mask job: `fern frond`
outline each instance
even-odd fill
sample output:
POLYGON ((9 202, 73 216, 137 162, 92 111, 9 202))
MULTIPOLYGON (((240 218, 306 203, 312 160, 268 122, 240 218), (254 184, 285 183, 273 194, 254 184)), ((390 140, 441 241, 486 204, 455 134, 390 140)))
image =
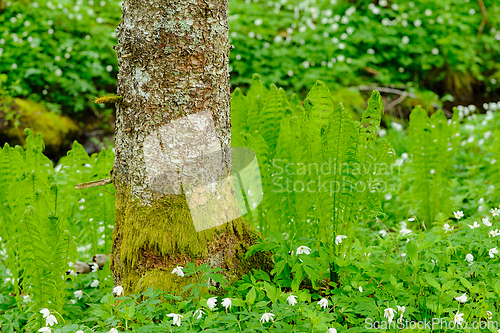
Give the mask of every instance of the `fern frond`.
POLYGON ((417 213, 428 226, 433 223, 436 216, 441 212, 448 216, 451 212, 450 198, 451 194, 450 174, 452 157, 451 153, 456 145, 455 135, 458 124, 456 117, 449 122, 443 112, 439 110, 430 117, 425 110, 417 106, 410 115, 410 125, 408 137, 409 149, 412 158, 409 168, 408 179, 410 183, 411 193, 409 197, 411 203, 417 213))

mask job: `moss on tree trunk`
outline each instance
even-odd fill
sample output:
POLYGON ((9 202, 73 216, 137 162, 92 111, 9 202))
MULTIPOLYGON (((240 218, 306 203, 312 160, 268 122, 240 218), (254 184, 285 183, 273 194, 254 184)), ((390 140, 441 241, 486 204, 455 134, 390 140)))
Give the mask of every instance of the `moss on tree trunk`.
POLYGON ((255 257, 245 260, 246 249, 257 240, 258 234, 249 227, 243 219, 239 218, 221 226, 199 232, 195 231, 187 203, 185 198, 181 196, 172 196, 168 198, 163 198, 150 205, 142 205, 131 198, 126 190, 117 194, 116 201, 116 223, 113 246, 114 246, 112 266, 117 284, 125 286, 129 290, 143 290, 150 286, 170 291, 178 291, 190 281, 171 273, 176 266, 186 266, 187 261, 193 262, 197 265, 208 263, 213 267, 218 267, 226 270, 225 275, 231 282, 239 278, 253 268, 264 267, 268 265, 266 257, 255 257))
POLYGON ((216 217, 218 210, 203 210, 210 192, 202 183, 205 169, 219 170, 218 176, 231 174, 230 133, 230 92, 228 67, 230 46, 228 36, 228 0, 182 0, 150 1, 124 0, 122 20, 118 28, 118 44, 116 48, 119 63, 118 94, 124 97, 117 105, 116 138, 116 158, 114 166, 114 182, 116 190, 116 219, 111 256, 115 284, 122 285, 129 291, 143 290, 150 286, 177 293, 190 281, 171 273, 177 265, 183 266, 189 261, 199 264, 208 263, 213 267, 223 268, 230 281, 240 277, 251 269, 267 265, 267 257, 244 259, 246 248, 258 239, 258 234, 239 217, 225 224, 200 231, 192 216, 193 207, 184 193, 189 190, 186 186, 186 179, 192 180, 182 170, 201 170, 191 200, 195 194, 202 211, 216 217), (198 119, 201 125, 205 118, 211 122, 217 140, 186 134, 182 126, 177 128, 173 141, 192 139, 200 145, 218 143, 221 157, 204 163, 187 153, 177 158, 182 168, 178 175, 162 163, 174 155, 165 127, 181 119, 198 119), (168 191, 165 179, 174 184, 168 191), (206 118, 195 117, 201 114, 206 118))

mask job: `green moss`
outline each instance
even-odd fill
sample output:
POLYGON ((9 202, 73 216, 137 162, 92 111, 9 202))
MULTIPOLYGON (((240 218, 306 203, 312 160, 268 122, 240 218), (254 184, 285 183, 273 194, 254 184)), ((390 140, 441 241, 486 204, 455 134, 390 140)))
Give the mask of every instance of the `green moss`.
POLYGON ((150 271, 146 271, 143 276, 139 278, 135 289, 138 291, 142 291, 147 290, 151 285, 155 290, 159 288, 170 291, 174 294, 180 294, 183 287, 187 285, 192 283, 196 283, 196 277, 192 276, 179 277, 177 274, 172 274, 170 270, 161 268, 153 270, 150 271))
POLYGON ((0 120, 8 118, 16 120, 4 121, 0 125, 0 131, 5 140, 13 144, 19 144, 24 145, 24 138, 25 136, 24 129, 28 128, 32 129, 34 133, 41 133, 44 140, 47 151, 58 151, 61 146, 72 141, 74 135, 79 129, 77 125, 69 118, 55 114, 49 111, 41 104, 31 101, 16 98, 10 105, 5 106, 0 109, 0 120))
POLYGON ((115 179, 116 192, 116 223, 113 236, 112 267, 116 280, 130 292, 139 292, 151 286, 176 293, 191 281, 185 278, 179 278, 170 272, 177 266, 185 266, 189 260, 197 265, 208 263, 213 267, 224 268, 227 279, 233 282, 254 268, 270 268, 270 257, 266 255, 253 256, 247 260, 244 258, 247 248, 259 238, 259 234, 246 224, 243 218, 239 218, 223 225, 206 230, 196 232, 185 197, 172 195, 160 199, 150 205, 146 205, 130 197, 128 189, 121 188, 120 180, 115 179))

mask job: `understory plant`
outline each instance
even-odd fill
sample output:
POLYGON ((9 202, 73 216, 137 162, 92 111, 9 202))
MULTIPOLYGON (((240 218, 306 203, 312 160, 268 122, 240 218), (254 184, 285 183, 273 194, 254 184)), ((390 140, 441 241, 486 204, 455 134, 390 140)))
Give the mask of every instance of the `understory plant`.
POLYGON ((349 183, 332 197, 294 192, 272 193, 273 175, 296 181, 314 180, 315 174, 300 174, 299 157, 313 163, 332 165, 332 172, 323 176, 329 180, 344 177, 366 180, 384 154, 392 151, 389 144, 377 137, 383 135, 379 128, 382 107, 379 95, 374 93, 360 122, 353 121, 340 106, 336 107, 323 84, 317 83, 303 103, 297 98, 287 99, 284 92, 274 87, 266 88, 254 77, 255 82, 246 96, 235 90, 233 112, 233 145, 253 148, 259 161, 264 193, 263 202, 246 217, 263 232, 265 240, 251 248, 249 254, 256 251, 271 251, 273 268, 266 272, 258 267, 231 286, 207 265, 186 264, 175 268, 171 273, 195 281, 179 296, 169 290, 149 290, 137 295, 124 295, 121 285, 114 285, 109 267, 83 275, 65 274, 73 269, 76 260, 89 262, 95 253, 109 253, 114 216, 113 186, 76 190, 75 184, 107 178, 114 158, 112 150, 89 156, 78 142, 56 166, 44 156, 42 138, 28 130, 25 148, 5 146, 0 152, 0 325, 2 332, 108 333, 125 332, 198 332, 364 332, 376 329, 392 332, 402 331, 398 325, 441 319, 435 332, 450 332, 453 324, 464 332, 498 332, 500 285, 498 274, 500 206, 495 180, 497 169, 499 117, 493 110, 484 115, 472 113, 446 120, 442 114, 429 115, 419 107, 413 112, 408 135, 403 128, 387 129, 387 138, 405 141, 400 147, 408 147, 410 154, 397 156, 395 172, 375 174, 376 185, 381 186, 381 181, 401 183, 402 187, 371 187, 369 191, 352 191, 349 183), (446 202, 443 192, 435 192, 430 181, 424 184, 440 200, 425 201, 420 188, 425 178, 436 174, 441 173, 438 182, 448 186, 446 202), (418 210, 421 204, 437 215, 422 228, 426 210, 418 210), (415 154, 429 151, 429 160, 415 154), (419 178, 409 175, 426 171, 419 178), (281 157, 285 164, 272 163, 281 157), (284 168, 280 176, 276 165, 284 168))

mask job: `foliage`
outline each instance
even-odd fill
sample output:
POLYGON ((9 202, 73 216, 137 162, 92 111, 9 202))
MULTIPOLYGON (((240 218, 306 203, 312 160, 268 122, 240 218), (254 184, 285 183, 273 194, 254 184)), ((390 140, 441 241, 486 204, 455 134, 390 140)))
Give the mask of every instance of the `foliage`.
POLYGON ((5 10, 0 15, 0 72, 8 74, 9 79, 8 84, 13 86, 15 96, 28 96, 32 99, 64 106, 66 111, 80 112, 85 108, 97 109, 91 102, 94 97, 112 89, 116 82, 117 60, 113 46, 116 42, 116 33, 114 32, 120 17, 119 1, 111 0, 96 1, 70 0, 62 0, 54 3, 50 1, 7 1, 5 10))
POLYGON ((304 107, 295 95, 289 100, 283 90, 273 85, 267 90, 256 74, 246 97, 239 89, 234 92, 232 102, 232 118, 234 122, 232 133, 233 146, 243 146, 254 150, 261 166, 261 176, 264 198, 257 212, 246 217, 257 223, 262 231, 287 232, 292 237, 299 235, 316 237, 333 247, 333 238, 338 235, 352 235, 354 223, 381 214, 378 187, 392 167, 394 152, 386 140, 376 143, 383 107, 380 94, 374 91, 360 122, 353 121, 341 104, 336 105, 327 87, 318 81, 304 100, 304 107))
MULTIPOLYGON (((447 92, 459 97, 465 93, 472 93, 472 82, 479 81, 498 90, 498 79, 489 81, 498 75, 499 68, 495 61, 500 51, 500 32, 487 26, 482 34, 478 33, 482 18, 478 1, 448 0, 436 2, 403 0, 395 2, 387 1, 311 1, 307 0, 283 1, 241 1, 231 1, 230 14, 231 36, 235 49, 231 52, 233 84, 250 83, 248 78, 256 71, 271 82, 287 87, 293 87, 297 91, 313 85, 319 78, 332 89, 367 82, 377 82, 384 85, 404 84, 413 80, 419 86, 425 81, 440 93, 447 92)), ((488 16, 495 28, 500 29, 498 2, 485 0, 488 16)))
MULTIPOLYGON (((45 306, 59 321, 51 330, 56 333, 133 331, 138 332, 221 332, 326 332, 330 327, 342 332, 366 332, 377 320, 383 331, 396 332, 398 328, 387 328, 387 308, 395 309, 393 324, 400 316, 404 322, 441 319, 449 326, 460 313, 469 325, 463 332, 495 332, 499 314, 500 282, 497 269, 500 214, 496 177, 500 118, 493 110, 482 116, 458 108, 450 125, 439 112, 430 117, 418 107, 413 111, 408 135, 398 125, 384 132, 379 131, 381 103, 378 93, 374 93, 359 124, 350 119, 340 107, 336 108, 326 88, 318 82, 302 105, 297 97, 287 98, 285 92, 275 87, 265 88, 257 78, 245 97, 238 89, 234 94, 233 114, 234 144, 247 144, 257 152, 265 185, 271 172, 271 159, 278 155, 313 161, 338 148, 339 143, 331 131, 335 124, 349 124, 351 132, 342 137, 346 145, 352 140, 358 143, 350 156, 364 166, 375 162, 378 152, 389 149, 376 135, 398 141, 402 154, 395 160, 396 169, 387 181, 403 185, 386 187, 377 219, 352 224, 353 232, 332 252, 320 232, 307 230, 313 223, 298 224, 300 209, 310 204, 302 197, 287 208, 277 194, 264 200, 260 208, 253 210, 256 225, 260 227, 257 211, 277 207, 272 218, 280 218, 278 208, 295 219, 293 224, 281 217, 281 225, 262 228, 267 238, 249 251, 272 251, 274 266, 270 273, 257 269, 233 285, 227 285, 220 274, 206 265, 187 264, 181 274, 198 277, 180 297, 165 291, 150 289, 138 295, 119 295, 120 289, 114 289, 108 265, 102 270, 75 277, 64 273, 75 260, 89 261, 93 253, 109 253, 109 243, 114 217, 113 188, 74 190, 75 184, 107 177, 114 155, 106 150, 89 157, 81 145, 75 143, 72 150, 55 166, 42 154, 43 144, 41 138, 28 131, 27 149, 4 147, 0 152, 0 242, 0 325, 3 332, 36 331, 46 323, 39 311, 45 306), (450 192, 439 192, 440 202, 435 205, 436 215, 425 228, 420 228, 427 212, 417 210, 419 191, 413 192, 423 178, 408 178, 411 174, 427 167, 417 155, 423 146, 441 159, 433 168, 444 168, 441 181, 450 181, 450 192), (222 287, 215 296, 209 293, 217 282, 222 287), (465 216, 460 218, 451 215, 451 210, 462 210, 465 216), (266 108, 280 110, 274 118, 266 108), (433 128, 441 128, 440 138, 433 128), (449 139, 454 149, 447 151, 449 139), (415 198, 408 200, 409 193, 415 193, 415 198)), ((369 193, 361 192, 352 198, 357 204, 368 201, 369 193)), ((435 332, 450 332, 448 328, 440 326, 435 332)), ((293 192, 281 194, 284 199, 297 194, 293 192)), ((316 208, 304 212, 316 217, 316 208)))
POLYGON ((412 112, 410 116, 410 125, 408 133, 408 146, 411 157, 411 162, 404 177, 410 185, 408 200, 414 208, 417 215, 422 217, 424 223, 430 226, 439 212, 445 213, 448 217, 451 213, 451 204, 449 199, 451 195, 451 179, 453 175, 452 167, 454 151, 457 147, 458 121, 458 110, 454 115, 452 119, 448 120, 442 111, 437 111, 429 118, 427 111, 418 106, 412 112))
POLYGON ((0 153, 0 236, 4 244, 4 262, 8 269, 8 278, 13 284, 18 307, 21 308, 21 294, 32 295, 33 308, 50 307, 62 313, 67 290, 65 277, 69 262, 74 261, 76 254, 75 238, 79 238, 79 243, 91 243, 89 247, 78 248, 80 255, 85 255, 91 247, 96 252, 109 252, 110 232, 104 221, 111 224, 114 218, 113 205, 115 200, 94 191, 85 190, 79 193, 74 189, 75 183, 101 177, 109 170, 114 157, 104 150, 100 154, 89 158, 81 145, 75 143, 73 148, 61 162, 56 171, 51 161, 43 155, 44 144, 40 134, 35 136, 32 131, 27 130, 26 151, 17 145, 15 149, 6 144, 0 153), (85 208, 85 200, 91 205, 92 209, 85 208))
MULTIPOLYGON (((319 78, 332 90, 361 84, 402 85, 421 87, 424 83, 440 95, 450 93, 457 97, 466 96, 479 83, 483 85, 483 91, 499 91, 500 67, 497 61, 500 51, 500 22, 500 8, 494 0, 484 1, 493 29, 486 25, 482 33, 478 33, 482 17, 478 1, 446 0, 437 2, 401 0, 397 2, 380 1, 314 0, 260 1, 230 0, 231 41, 235 48, 230 55, 232 85, 244 88, 251 83, 252 73, 261 73, 266 80, 294 90, 303 95, 319 78)), ((113 30, 120 21, 120 0, 63 0, 55 2, 44 1, 5 1, 6 6, 0 17, 0 72, 8 75, 8 86, 14 87, 13 96, 27 96, 36 100, 42 100, 52 108, 59 103, 66 112, 79 112, 85 108, 96 111, 105 107, 91 104, 96 96, 115 92, 117 65, 116 54, 113 47, 116 43, 116 34, 113 30)))

